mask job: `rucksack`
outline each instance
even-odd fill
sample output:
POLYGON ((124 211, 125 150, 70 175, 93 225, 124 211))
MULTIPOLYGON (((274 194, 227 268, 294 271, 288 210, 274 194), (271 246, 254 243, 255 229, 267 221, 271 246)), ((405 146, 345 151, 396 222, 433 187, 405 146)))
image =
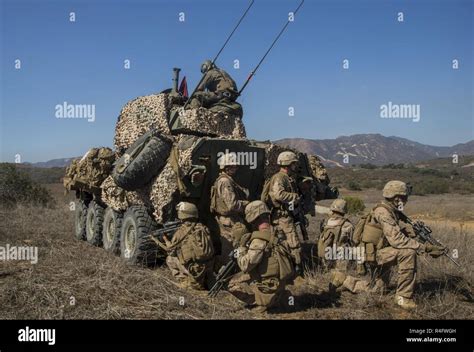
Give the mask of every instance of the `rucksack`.
POLYGON ((273 178, 268 178, 270 179, 265 180, 261 195, 261 201, 262 201, 271 209, 273 206, 269 193, 270 193, 270 186, 272 179, 273 178))
POLYGON ((214 254, 214 250, 211 238, 209 232, 205 226, 193 225, 188 234, 183 240, 180 250, 182 258, 181 259, 184 265, 191 261, 196 262, 205 262, 213 258, 214 254))
POLYGON ((324 259, 325 259, 325 254, 326 248, 332 248, 334 244, 337 244, 341 235, 342 228, 347 219, 343 219, 341 223, 337 225, 330 226, 326 224, 322 233, 318 241, 318 257, 324 259))

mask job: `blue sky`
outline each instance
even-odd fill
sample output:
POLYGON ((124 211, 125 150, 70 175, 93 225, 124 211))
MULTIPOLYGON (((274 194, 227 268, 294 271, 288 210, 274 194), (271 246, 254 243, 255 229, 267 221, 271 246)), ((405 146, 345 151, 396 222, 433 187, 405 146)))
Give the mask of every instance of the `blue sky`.
MULTIPOLYGON (((433 145, 451 145, 474 139, 473 86, 473 0, 306 0, 295 20, 287 29, 240 99, 244 109, 244 120, 249 138, 270 139, 297 137, 320 139, 360 133, 378 133, 398 136, 433 145), (380 106, 390 101, 397 104, 420 104, 421 114, 420 122, 403 119, 380 119, 380 106), (459 70, 452 70, 452 59, 459 59, 459 70), (342 68, 342 59, 349 59, 349 71, 342 68), (404 23, 397 22, 397 14, 404 12, 404 23), (295 116, 288 116, 289 107, 294 107, 295 116)), ((214 56, 248 4, 247 0, 66 1, 1 0, 0 87, 1 100, 0 161, 13 161, 15 153, 30 162, 80 155, 93 146, 112 146, 115 122, 123 104, 137 96, 155 93, 171 86, 171 67, 181 67, 191 90, 200 78, 200 62, 214 56), (93 123, 82 119, 56 119, 55 106, 65 101, 72 104, 96 104, 96 118, 93 123), (131 59, 131 70, 123 70, 124 59, 131 59), (76 12, 76 23, 69 22, 70 11, 76 12), (21 70, 14 68, 15 59, 21 59, 21 70), (178 22, 179 12, 185 12, 185 22, 178 22)), ((256 0, 252 9, 216 63, 229 72, 241 86, 286 20, 289 12, 298 5, 299 0, 256 0), (240 60, 240 70, 233 69, 234 59, 240 60)))

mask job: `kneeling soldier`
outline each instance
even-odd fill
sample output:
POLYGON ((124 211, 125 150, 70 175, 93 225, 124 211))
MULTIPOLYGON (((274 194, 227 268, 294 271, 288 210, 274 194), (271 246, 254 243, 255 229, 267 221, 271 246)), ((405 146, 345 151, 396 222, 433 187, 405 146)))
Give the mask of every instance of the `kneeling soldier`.
POLYGON ((252 226, 253 232, 245 236, 248 240, 237 249, 237 261, 238 265, 242 271, 249 274, 251 279, 250 284, 251 294, 246 297, 240 297, 249 304, 256 303, 258 312, 264 312, 269 308, 277 305, 285 288, 286 284, 294 278, 295 273, 290 250, 286 242, 279 239, 270 224, 270 211, 264 202, 260 201, 252 201, 245 209, 246 221, 252 226))
POLYGON ((178 218, 184 222, 170 240, 164 235, 163 238, 165 242, 162 246, 168 253, 166 260, 167 265, 170 269, 174 277, 180 280, 181 286, 201 290, 206 289, 212 276, 213 259, 214 251, 209 231, 206 226, 198 222, 198 212, 197 208, 193 203, 182 202, 177 205, 178 218))

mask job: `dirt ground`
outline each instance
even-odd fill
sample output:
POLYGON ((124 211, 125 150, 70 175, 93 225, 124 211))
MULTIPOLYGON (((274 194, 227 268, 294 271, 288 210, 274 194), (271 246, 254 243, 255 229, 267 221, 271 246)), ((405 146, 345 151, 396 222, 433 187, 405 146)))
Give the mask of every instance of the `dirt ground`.
MULTIPOLYGON (((204 294, 179 288, 172 279, 168 270, 164 267, 144 268, 129 266, 123 263, 120 258, 107 253, 102 249, 73 239, 73 214, 68 205, 72 199, 71 195, 64 196, 59 185, 51 185, 52 190, 59 204, 55 209, 39 209, 31 207, 0 210, 0 246, 37 246, 39 250, 38 264, 22 261, 0 261, 0 319, 7 319, 474 319, 474 295, 472 286, 474 263, 474 233, 472 225, 474 218, 474 198, 470 196, 442 195, 438 196, 411 197, 406 212, 416 218, 422 218, 431 225, 437 238, 453 249, 458 249, 461 268, 457 268, 445 258, 419 258, 418 285, 415 299, 419 306, 416 311, 407 312, 393 305, 396 274, 392 276, 391 291, 386 297, 375 294, 353 294, 344 292, 337 296, 330 296, 327 291, 329 275, 309 262, 304 279, 298 278, 293 286, 289 286, 290 296, 280 309, 270 314, 259 314, 245 308, 243 304, 227 292, 221 292, 216 299, 210 299, 204 294)), ((342 190, 342 194, 357 196, 363 199, 368 209, 375 204, 379 197, 379 191, 349 192, 342 190)), ((318 236, 318 225, 323 216, 319 214, 310 220, 310 233, 312 240, 318 236)), ((309 255, 312 245, 311 241, 304 246, 305 252, 309 255)), ((325 201, 320 204, 325 205, 331 202, 325 201)))

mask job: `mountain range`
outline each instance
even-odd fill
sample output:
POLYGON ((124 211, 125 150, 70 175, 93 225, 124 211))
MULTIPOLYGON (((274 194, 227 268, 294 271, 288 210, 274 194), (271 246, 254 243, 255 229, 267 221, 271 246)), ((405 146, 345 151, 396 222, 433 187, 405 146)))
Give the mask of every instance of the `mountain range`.
MULTIPOLYGON (((288 138, 275 141, 273 142, 280 145, 288 146, 309 154, 315 154, 321 157, 326 166, 345 166, 359 164, 370 163, 376 165, 416 162, 444 157, 451 157, 455 154, 461 155, 474 155, 474 140, 448 147, 427 145, 399 137, 393 136, 386 137, 380 134, 357 134, 355 135, 338 137, 334 139, 322 139, 318 140, 299 138, 288 138)), ((45 162, 27 163, 29 166, 46 168, 67 166, 73 158, 62 158, 50 160, 45 162)))
POLYGON ((328 139, 316 140, 300 138, 288 138, 275 141, 276 144, 288 146, 309 154, 315 154, 321 157, 326 162, 327 166, 344 166, 358 164, 370 163, 376 165, 380 165, 392 163, 401 163, 416 162, 443 157, 452 157, 454 153, 460 156, 465 155, 474 155, 474 140, 448 147, 427 145, 403 138, 392 136, 387 137, 380 134, 357 134, 355 135, 338 137, 334 139, 328 139))

